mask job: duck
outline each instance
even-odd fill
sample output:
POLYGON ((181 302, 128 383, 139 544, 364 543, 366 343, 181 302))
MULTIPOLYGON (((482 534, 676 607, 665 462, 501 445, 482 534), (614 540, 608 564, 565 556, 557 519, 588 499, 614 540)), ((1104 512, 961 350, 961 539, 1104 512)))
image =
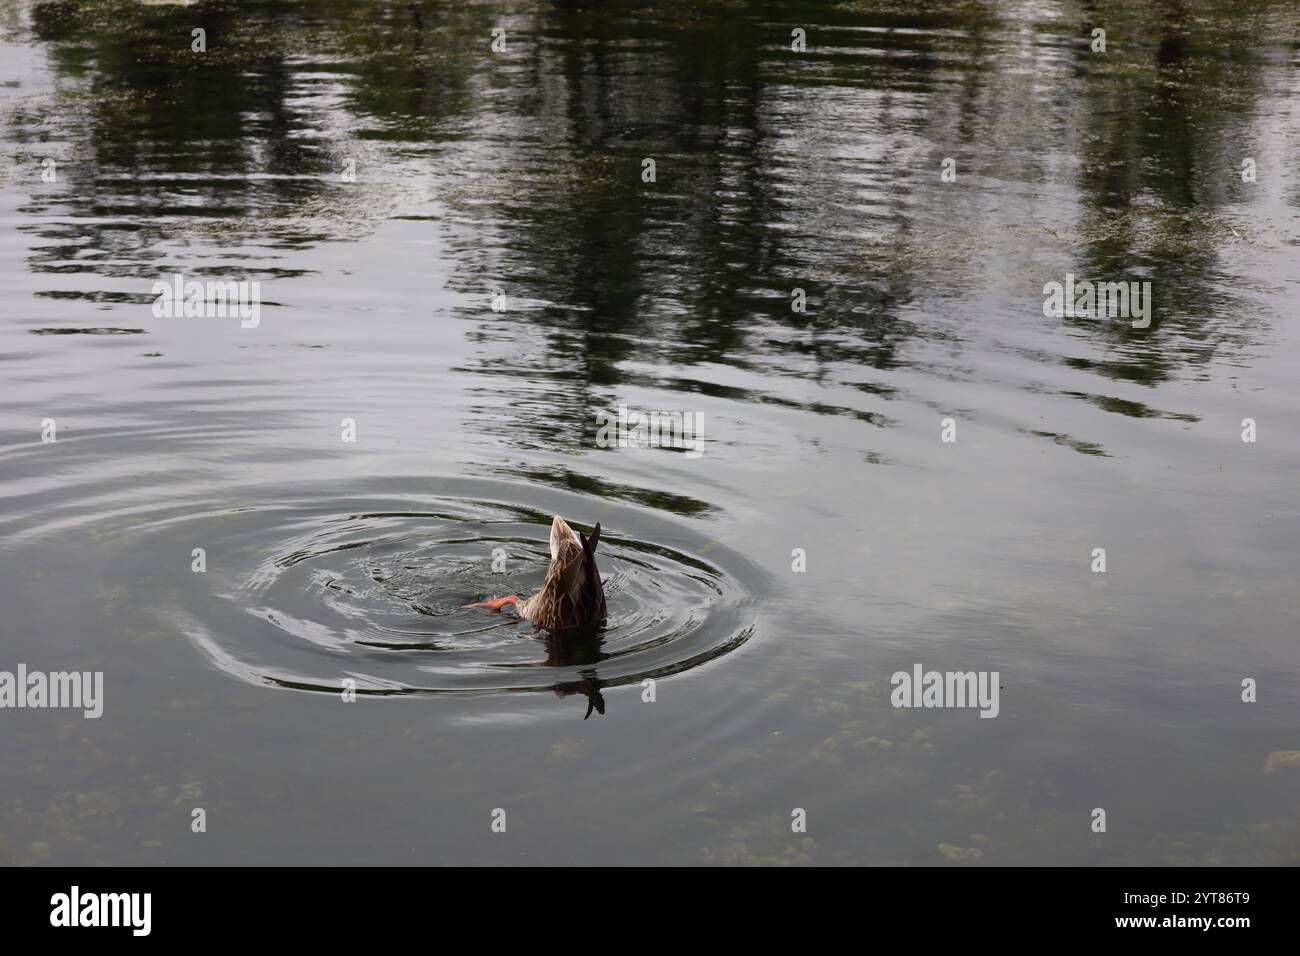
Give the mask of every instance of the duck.
POLYGON ((602 528, 598 522, 589 537, 571 528, 562 516, 553 515, 550 533, 550 548, 551 560, 541 589, 526 599, 512 595, 461 606, 465 608, 485 607, 497 611, 511 604, 520 617, 533 623, 536 627, 555 632, 593 628, 603 624, 607 615, 603 584, 595 562, 595 554, 602 528))

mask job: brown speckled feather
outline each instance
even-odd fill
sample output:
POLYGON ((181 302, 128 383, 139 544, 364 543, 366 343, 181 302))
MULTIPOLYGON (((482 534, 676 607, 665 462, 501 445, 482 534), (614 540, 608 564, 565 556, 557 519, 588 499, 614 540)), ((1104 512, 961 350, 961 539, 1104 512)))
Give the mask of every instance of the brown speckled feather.
POLYGON ((553 520, 551 536, 552 559, 541 590, 518 606, 519 614, 543 629, 558 630, 588 627, 602 623, 606 617, 606 606, 601 579, 594 558, 600 535, 600 524, 596 525, 590 538, 575 533, 558 514, 553 520))

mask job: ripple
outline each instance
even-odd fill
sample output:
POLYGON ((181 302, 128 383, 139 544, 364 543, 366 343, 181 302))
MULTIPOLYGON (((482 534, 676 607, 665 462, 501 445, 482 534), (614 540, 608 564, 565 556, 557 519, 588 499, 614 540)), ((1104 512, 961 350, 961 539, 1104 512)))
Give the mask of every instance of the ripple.
POLYGON ((177 521, 194 525, 187 535, 204 546, 210 589, 186 589, 183 606, 166 608, 174 623, 225 673, 255 684, 338 695, 349 678, 359 696, 383 697, 444 694, 579 693, 603 713, 602 688, 669 676, 710 662, 746 644, 754 632, 748 588, 737 577, 757 573, 750 563, 704 536, 672 526, 673 547, 653 541, 633 523, 624 525, 607 502, 574 501, 561 513, 603 521, 599 561, 609 607, 606 627, 594 635, 556 637, 509 613, 461 606, 489 595, 529 594, 540 585, 548 563, 549 510, 469 497, 402 496, 360 499, 341 497, 270 502, 235 511, 165 519, 169 538, 178 537, 177 521))
POLYGON ((133 328, 95 327, 43 327, 30 329, 31 334, 42 335, 123 335, 146 334, 145 329, 133 328))

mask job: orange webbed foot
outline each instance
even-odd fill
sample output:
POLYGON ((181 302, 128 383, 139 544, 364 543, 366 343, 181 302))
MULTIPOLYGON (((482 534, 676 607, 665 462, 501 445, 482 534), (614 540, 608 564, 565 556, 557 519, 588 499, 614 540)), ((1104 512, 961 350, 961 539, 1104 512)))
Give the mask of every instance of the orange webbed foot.
POLYGON ((463 605, 462 608, 467 608, 486 607, 498 611, 504 606, 517 603, 519 599, 515 594, 500 598, 495 598, 488 601, 463 605))

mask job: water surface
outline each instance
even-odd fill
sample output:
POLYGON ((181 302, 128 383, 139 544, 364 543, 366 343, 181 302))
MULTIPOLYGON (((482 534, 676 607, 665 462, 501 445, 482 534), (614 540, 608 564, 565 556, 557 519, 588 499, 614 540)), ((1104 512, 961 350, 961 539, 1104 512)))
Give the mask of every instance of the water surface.
POLYGON ((3 0, 0 25, 0 668, 103 670, 106 712, 1 711, 0 860, 7 863, 355 863, 1282 864, 1300 861, 1297 611, 1300 216, 1300 15, 1287 0, 1075 2, 514 2, 3 0), (558 643, 507 617, 458 605, 540 583, 551 514, 601 527, 610 627, 590 641, 558 643), (892 708, 889 675, 914 666, 1000 673, 1000 714, 892 708), (1043 316, 1043 285, 1067 276, 1153 283, 1152 324, 1043 316), (261 320, 154 317, 152 282, 178 272, 200 280, 261 282, 261 320), (597 446, 595 415, 619 406, 702 415, 705 451, 597 446), (208 833, 190 832, 193 808, 207 810, 208 833), (1258 681, 1258 703, 1240 702, 1245 677, 1258 681), (1108 832, 1090 832, 1093 808, 1107 810, 1108 832), (792 809, 807 810, 807 833, 791 833, 792 809))

